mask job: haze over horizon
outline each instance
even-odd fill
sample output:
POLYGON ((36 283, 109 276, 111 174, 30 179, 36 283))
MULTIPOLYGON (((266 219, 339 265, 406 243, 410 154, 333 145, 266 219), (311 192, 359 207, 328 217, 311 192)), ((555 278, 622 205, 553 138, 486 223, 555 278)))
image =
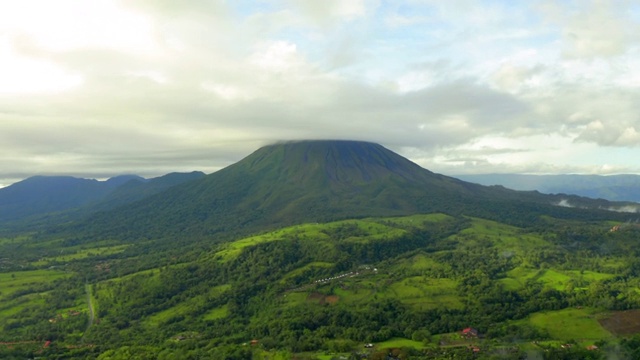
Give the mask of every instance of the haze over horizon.
POLYGON ((148 178, 176 171, 202 171, 209 173, 236 162, 259 147, 280 140, 319 139, 350 139, 376 142, 435 172, 446 174, 498 173, 567 173, 600 174, 640 173, 640 4, 632 1, 531 2, 410 0, 398 2, 367 0, 339 1, 193 1, 186 4, 144 0, 126 1, 27 0, 0 3, 0 188, 33 175, 67 175, 95 178, 134 173, 148 178))

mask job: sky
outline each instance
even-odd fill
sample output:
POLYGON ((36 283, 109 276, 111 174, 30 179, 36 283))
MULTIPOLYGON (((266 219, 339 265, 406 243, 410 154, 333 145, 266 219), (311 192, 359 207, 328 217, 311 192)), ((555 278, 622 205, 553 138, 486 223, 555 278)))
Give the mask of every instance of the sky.
POLYGON ((461 0, 197 0, 183 1, 161 0, 0 0, 0 187, 34 175, 66 175, 102 179, 122 173, 152 177, 175 171, 204 171, 208 174, 242 159, 261 146, 283 140, 316 139, 350 139, 377 142, 428 169, 445 174, 508 173, 550 174, 563 173, 596 174, 640 173, 640 1, 634 0, 517 1, 461 0))

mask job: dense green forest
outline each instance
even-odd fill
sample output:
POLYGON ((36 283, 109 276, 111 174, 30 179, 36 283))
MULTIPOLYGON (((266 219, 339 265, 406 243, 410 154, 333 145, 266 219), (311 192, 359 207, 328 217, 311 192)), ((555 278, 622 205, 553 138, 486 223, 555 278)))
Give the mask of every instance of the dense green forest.
POLYGON ((292 359, 387 359, 520 359, 533 358, 564 359, 604 359, 613 354, 621 359, 634 359, 640 351, 639 322, 640 292, 639 228, 608 221, 581 221, 542 217, 526 228, 480 218, 436 213, 403 217, 368 218, 296 225, 227 242, 185 242, 164 247, 153 241, 124 242, 114 239, 90 243, 72 238, 14 237, 1 239, 0 282, 0 358, 96 359, 292 359), (478 335, 461 335, 464 328, 474 328, 478 335))

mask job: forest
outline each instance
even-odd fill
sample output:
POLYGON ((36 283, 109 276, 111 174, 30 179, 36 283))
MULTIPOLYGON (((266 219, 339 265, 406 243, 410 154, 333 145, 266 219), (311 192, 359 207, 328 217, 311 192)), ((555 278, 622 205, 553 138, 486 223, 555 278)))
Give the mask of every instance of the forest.
POLYGON ((632 360, 640 351, 640 322, 632 323, 640 306, 640 264, 637 244, 640 228, 610 221, 581 221, 546 217, 526 228, 481 218, 435 213, 401 217, 369 218, 297 225, 221 243, 186 242, 182 247, 150 248, 154 243, 144 242, 124 244, 115 240, 92 244, 68 238, 44 239, 27 235, 2 239, 0 311, 0 358, 101 359, 341 359, 525 359, 535 355, 550 359, 603 359, 613 355, 632 360), (472 328, 477 334, 469 337, 460 334, 463 329, 472 328))

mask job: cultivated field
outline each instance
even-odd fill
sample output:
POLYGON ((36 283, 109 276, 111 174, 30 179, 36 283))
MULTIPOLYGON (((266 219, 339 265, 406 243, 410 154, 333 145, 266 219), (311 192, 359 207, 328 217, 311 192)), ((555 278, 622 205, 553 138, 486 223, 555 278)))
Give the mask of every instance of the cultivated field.
POLYGON ((631 310, 615 312, 605 314, 598 320, 602 327, 617 336, 625 336, 640 333, 640 310, 631 310))

